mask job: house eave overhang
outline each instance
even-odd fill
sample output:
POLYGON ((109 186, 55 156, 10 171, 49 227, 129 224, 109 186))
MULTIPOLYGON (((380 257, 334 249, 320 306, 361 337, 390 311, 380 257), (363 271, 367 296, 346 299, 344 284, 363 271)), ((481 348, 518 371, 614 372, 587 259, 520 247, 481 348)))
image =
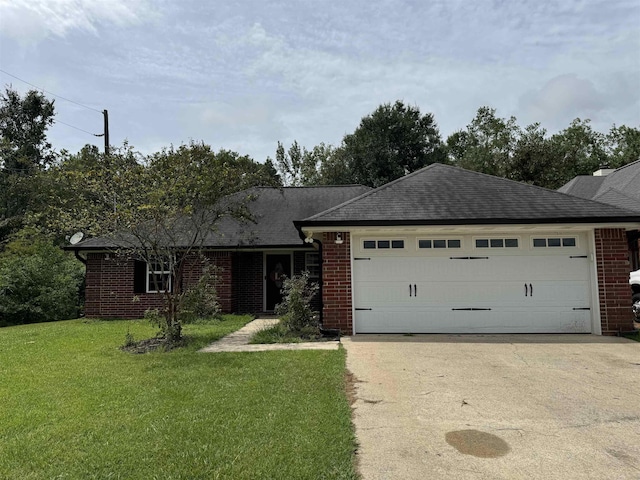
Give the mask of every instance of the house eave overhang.
MULTIPOLYGON (((209 251, 253 251, 276 250, 286 250, 311 248, 307 245, 305 245, 301 239, 300 243, 290 244, 247 245, 225 245, 221 246, 207 245, 202 246, 202 250, 209 251)), ((111 253, 117 250, 124 251, 132 249, 125 246, 120 247, 114 246, 84 246, 68 245, 61 248, 66 251, 79 252, 88 253, 86 252, 99 253, 111 253)), ((177 246, 176 250, 185 249, 188 247, 177 246)))
POLYGON ((344 221, 294 221, 296 228, 301 232, 317 231, 356 230, 368 227, 388 228, 399 227, 462 227, 466 226, 473 227, 518 226, 552 226, 570 225, 580 227, 584 229, 597 228, 624 228, 628 230, 634 230, 640 228, 640 216, 630 217, 573 217, 504 219, 506 218, 460 219, 449 219, 427 220, 414 219, 404 220, 366 220, 344 221))

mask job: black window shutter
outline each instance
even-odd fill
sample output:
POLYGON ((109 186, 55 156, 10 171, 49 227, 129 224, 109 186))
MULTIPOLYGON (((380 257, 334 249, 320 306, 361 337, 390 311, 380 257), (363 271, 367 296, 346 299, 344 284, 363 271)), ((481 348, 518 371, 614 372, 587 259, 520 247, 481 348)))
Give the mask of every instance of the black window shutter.
POLYGON ((135 260, 134 269, 134 294, 146 293, 147 269, 147 265, 145 261, 135 260))

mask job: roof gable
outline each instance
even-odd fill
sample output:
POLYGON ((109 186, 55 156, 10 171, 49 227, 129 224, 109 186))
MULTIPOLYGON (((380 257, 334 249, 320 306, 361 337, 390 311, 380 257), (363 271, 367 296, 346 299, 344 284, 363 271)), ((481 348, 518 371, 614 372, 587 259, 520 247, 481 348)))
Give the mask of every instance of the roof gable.
POLYGON ((331 225, 350 224, 374 225, 395 224, 473 224, 496 223, 528 223, 606 221, 625 219, 629 221, 639 221, 640 217, 627 210, 579 198, 543 188, 442 164, 433 164, 330 209, 307 218, 301 224, 331 225))
POLYGON ((566 184, 561 187, 558 191, 579 197, 594 200, 623 208, 629 209, 640 212, 640 160, 622 166, 608 175, 600 177, 594 176, 577 176, 566 184))

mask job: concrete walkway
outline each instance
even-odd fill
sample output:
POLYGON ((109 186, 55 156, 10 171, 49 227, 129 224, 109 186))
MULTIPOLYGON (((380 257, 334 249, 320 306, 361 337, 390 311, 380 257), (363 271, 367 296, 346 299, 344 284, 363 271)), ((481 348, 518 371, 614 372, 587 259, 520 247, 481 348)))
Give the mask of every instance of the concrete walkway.
POLYGON ((281 350, 338 350, 340 343, 337 341, 313 342, 269 344, 248 344, 251 337, 256 332, 270 327, 278 323, 279 319, 268 318, 270 319, 256 319, 246 325, 240 329, 201 349, 200 352, 208 353, 223 352, 247 352, 281 350))

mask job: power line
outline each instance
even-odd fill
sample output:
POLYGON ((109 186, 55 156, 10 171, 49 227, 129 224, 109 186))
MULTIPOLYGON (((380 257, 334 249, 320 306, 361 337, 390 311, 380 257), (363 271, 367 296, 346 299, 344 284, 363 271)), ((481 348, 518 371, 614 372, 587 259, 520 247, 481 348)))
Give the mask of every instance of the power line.
MULTIPOLYGON (((85 108, 96 112, 102 115, 103 112, 94 108, 88 106, 69 99, 56 94, 24 80, 4 70, 0 69, 0 73, 1 72, 14 78, 41 91, 53 96, 69 102, 85 108)), ((72 127, 75 128, 77 127, 72 127)))
POLYGON ((105 133, 101 134, 96 134, 85 130, 75 126, 56 119, 53 120, 54 123, 59 123, 75 129, 93 136, 98 137, 103 137, 105 133))

